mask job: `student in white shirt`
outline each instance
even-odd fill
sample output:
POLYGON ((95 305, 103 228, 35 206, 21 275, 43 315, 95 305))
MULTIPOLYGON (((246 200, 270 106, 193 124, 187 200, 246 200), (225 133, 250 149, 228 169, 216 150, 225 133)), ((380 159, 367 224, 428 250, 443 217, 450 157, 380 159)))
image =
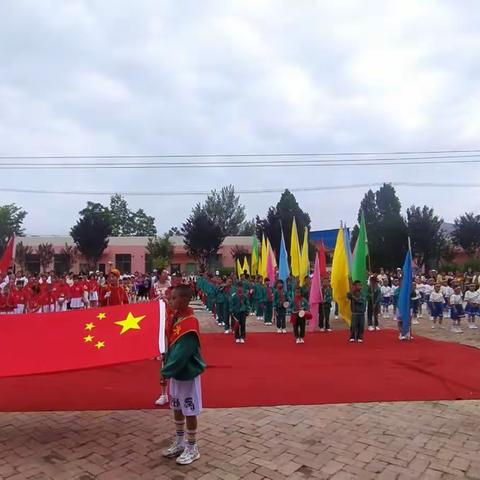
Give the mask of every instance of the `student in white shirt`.
POLYGON ((412 318, 412 324, 417 325, 419 324, 418 317, 419 309, 421 308, 420 299, 421 299, 419 290, 415 281, 412 284, 411 300, 412 318))
POLYGON ((388 286, 388 282, 386 282, 380 287, 381 291, 382 299, 382 304, 383 318, 387 318, 388 316, 388 310, 391 303, 392 293, 392 288, 388 286))
POLYGON ((432 329, 436 328, 437 320, 442 329, 443 315, 443 311, 445 300, 444 296, 441 292, 441 284, 435 284, 433 292, 432 291, 430 295, 431 313, 433 320, 432 329))
POLYGON ((451 296, 454 292, 453 288, 449 286, 447 280, 442 281, 441 290, 440 288, 441 292, 444 296, 445 298, 444 312, 450 313, 449 312, 449 301, 451 296))
POLYGON ((456 287, 453 294, 450 297, 449 302, 450 300, 450 305, 452 322, 452 326, 451 331, 454 333, 463 333, 460 327, 461 318, 465 317, 463 307, 463 301, 461 293, 461 287, 456 287))
POLYGON ((429 313, 432 315, 432 305, 430 299, 431 294, 434 290, 434 285, 435 283, 433 278, 430 278, 427 283, 424 287, 425 299, 429 313))
POLYGON ((475 321, 475 317, 478 313, 478 308, 479 298, 480 292, 475 290, 475 284, 469 284, 469 290, 465 291, 464 299, 466 303, 465 312, 468 317, 468 323, 470 329, 476 329, 477 327, 475 321))

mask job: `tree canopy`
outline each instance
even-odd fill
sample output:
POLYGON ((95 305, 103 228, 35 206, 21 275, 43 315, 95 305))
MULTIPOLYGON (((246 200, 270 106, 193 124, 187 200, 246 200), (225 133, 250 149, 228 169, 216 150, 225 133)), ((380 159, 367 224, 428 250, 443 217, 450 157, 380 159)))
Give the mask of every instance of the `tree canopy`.
POLYGON ((428 270, 436 266, 444 251, 446 246, 446 240, 444 232, 442 230, 443 220, 434 214, 433 209, 427 206, 420 207, 412 205, 407 211, 407 221, 408 233, 411 240, 412 254, 417 260, 419 266, 425 265, 428 270))
POLYGON ((467 253, 471 255, 475 254, 480 246, 480 215, 476 215, 472 213, 466 213, 455 219, 454 224, 453 238, 456 244, 461 246, 467 253))
POLYGON ((290 256, 290 241, 293 219, 295 217, 300 245, 302 245, 305 227, 310 228, 311 221, 309 214, 303 211, 300 207, 294 195, 288 189, 283 192, 279 201, 276 206, 272 206, 268 209, 266 217, 262 219, 257 215, 256 222, 257 227, 256 232, 259 239, 261 239, 263 233, 268 237, 275 252, 279 252, 281 239, 281 228, 283 228, 287 250, 290 256))
POLYGON ((23 222, 27 214, 23 209, 15 204, 8 204, 0 206, 0 255, 2 255, 10 238, 14 235, 18 235, 19 236, 24 234, 23 222))
POLYGON ((248 225, 245 227, 244 222, 246 217, 245 212, 245 207, 240 204, 240 197, 235 194, 235 190, 233 184, 222 188, 219 192, 212 190, 203 204, 198 203, 192 211, 196 214, 203 211, 213 223, 221 228, 223 237, 239 235, 243 227, 248 229, 248 225))
POLYGON ((112 228, 112 236, 154 236, 157 232, 155 225, 155 217, 147 215, 143 209, 139 209, 136 211, 129 209, 127 202, 119 193, 111 196, 109 210, 112 228))
POLYGON ((160 237, 149 238, 148 243, 146 249, 149 255, 149 262, 151 267, 160 270, 166 269, 169 265, 173 257, 174 247, 170 240, 170 235, 167 233, 160 237))
POLYGON ((199 262, 200 271, 207 271, 212 261, 216 255, 225 237, 225 233, 220 226, 214 222, 204 210, 194 209, 189 217, 183 225, 181 230, 184 237, 184 242, 187 253, 199 262))
POLYGON ((111 220, 108 208, 98 203, 88 202, 86 208, 79 212, 80 218, 71 230, 71 235, 79 251, 87 260, 92 268, 94 267, 108 245, 108 238, 112 232, 111 220))
MULTIPOLYGON (((382 267, 390 269, 402 266, 405 253, 407 249, 407 226, 405 221, 401 214, 401 204, 392 185, 388 184, 384 184, 374 193, 371 189, 367 192, 362 200, 358 214, 358 223, 360 223, 361 214, 363 209, 365 218, 371 266, 374 270, 382 267)), ((355 244, 358 233, 358 225, 353 229, 352 236, 352 245, 355 244)))

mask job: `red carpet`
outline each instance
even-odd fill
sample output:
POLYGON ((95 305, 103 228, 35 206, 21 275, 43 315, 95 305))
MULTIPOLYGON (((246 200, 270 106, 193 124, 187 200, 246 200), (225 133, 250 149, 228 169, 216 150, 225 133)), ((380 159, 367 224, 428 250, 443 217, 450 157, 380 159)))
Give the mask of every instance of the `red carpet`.
MULTIPOLYGON (((480 399, 480 349, 416 337, 413 342, 398 342, 395 331, 384 331, 368 334, 363 344, 351 344, 346 341, 346 331, 327 334, 316 333, 308 335, 305 344, 296 345, 291 334, 258 333, 248 334, 246 344, 234 344, 231 336, 220 334, 206 334, 202 336, 203 352, 209 367, 202 379, 205 407, 233 407, 381 401, 471 399, 480 399)), ((158 395, 158 361, 146 361, 116 366, 54 374, 48 374, 0 379, 0 411, 135 409, 151 408, 158 395)))

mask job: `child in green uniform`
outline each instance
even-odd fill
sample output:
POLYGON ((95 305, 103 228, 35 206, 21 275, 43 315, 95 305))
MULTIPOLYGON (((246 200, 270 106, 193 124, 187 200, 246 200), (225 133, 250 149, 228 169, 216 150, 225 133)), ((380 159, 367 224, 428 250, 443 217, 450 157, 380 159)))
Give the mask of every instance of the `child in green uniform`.
POLYGON ((320 331, 331 331, 330 324, 330 319, 332 299, 332 291, 330 285, 330 281, 327 279, 323 279, 322 284, 322 301, 319 305, 319 325, 320 331))
POLYGON ((202 409, 202 397, 200 377, 206 366, 200 352, 199 327, 198 321, 189 305, 192 293, 189 285, 179 285, 173 289, 170 304, 174 313, 169 338, 169 346, 164 365, 161 371, 163 378, 170 379, 170 387, 171 407, 173 411, 176 430, 176 438, 172 445, 162 453, 167 458, 177 458, 176 463, 183 465, 187 465, 200 458, 196 440, 197 426, 197 418, 202 409), (185 421, 187 438, 185 439, 185 421))
POLYGON ((301 287, 298 286, 295 291, 295 295, 292 304, 292 313, 290 319, 293 326, 293 332, 297 343, 304 343, 306 321, 311 318, 311 314, 309 311, 309 305, 308 301, 302 293, 301 287))
POLYGON ((378 285, 377 277, 372 275, 370 278, 370 285, 368 286, 367 303, 367 317, 368 329, 369 331, 380 330, 378 319, 382 297, 381 289, 378 285))
POLYGON ((351 292, 347 293, 347 297, 350 301, 352 315, 350 331, 350 342, 363 342, 363 337, 365 321, 366 299, 362 292, 362 285, 360 281, 355 281, 352 285, 351 292))
POLYGON ((264 313, 264 321, 265 325, 272 325, 273 313, 273 309, 274 293, 273 289, 270 284, 270 279, 266 277, 263 287, 263 300, 262 298, 264 313))
POLYGON ((264 287, 262 278, 259 274, 256 278, 255 282, 253 286, 253 304, 257 318, 257 320, 263 320, 264 312, 264 287))
POLYGON ((235 339, 236 343, 245 343, 246 331, 246 318, 248 314, 250 308, 249 304, 248 297, 244 292, 243 287, 241 283, 239 283, 235 294, 232 298, 232 314, 236 320, 237 324, 235 328, 235 339))
POLYGON ((287 333, 286 328, 286 314, 290 304, 284 290, 284 282, 278 279, 275 285, 274 298, 274 306, 276 314, 277 333, 287 333))

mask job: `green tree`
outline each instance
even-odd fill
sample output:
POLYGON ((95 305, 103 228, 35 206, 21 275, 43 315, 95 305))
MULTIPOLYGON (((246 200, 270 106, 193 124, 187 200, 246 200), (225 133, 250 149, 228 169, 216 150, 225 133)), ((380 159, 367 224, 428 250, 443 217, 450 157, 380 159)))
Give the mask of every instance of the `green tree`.
POLYGON ((111 234, 112 230, 110 213, 107 208, 98 203, 88 202, 86 208, 79 212, 81 217, 72 228, 70 233, 79 251, 85 258, 88 262, 90 268, 95 268, 98 261, 108 245, 108 238, 111 234))
POLYGON ((171 236, 180 236, 181 234, 181 230, 177 227, 171 227, 168 232, 168 235, 171 236))
POLYGON ((77 259, 79 254, 78 248, 74 245, 70 245, 66 243, 65 242, 65 246, 62 249, 61 253, 64 257, 65 261, 65 265, 67 269, 67 271, 71 271, 73 266, 77 259))
POLYGON ((173 245, 170 240, 171 236, 167 233, 160 237, 149 238, 148 243, 146 247, 149 257, 150 269, 157 268, 155 269, 161 270, 166 269, 170 264, 173 257, 174 249, 173 245))
POLYGON ((111 218, 112 230, 112 236, 154 236, 157 232, 154 224, 155 220, 154 217, 147 215, 143 209, 140 209, 135 212, 129 209, 127 202, 119 193, 111 196, 109 209, 109 213, 111 218))
POLYGON ((472 213, 466 213, 455 219, 454 224, 454 230, 452 236, 455 243, 460 246, 470 255, 475 255, 480 245, 480 215, 475 215, 472 213))
POLYGON ((43 272, 45 273, 51 266, 55 253, 53 245, 50 243, 42 243, 44 244, 39 244, 37 248, 37 252, 39 256, 39 262, 43 272))
POLYGON ((186 250, 190 256, 197 260, 201 272, 207 271, 212 260, 213 260, 225 237, 224 232, 220 226, 214 222, 204 210, 199 210, 194 209, 191 215, 182 226, 182 233, 186 250))
POLYGON ((26 267, 27 257, 33 253, 33 248, 29 246, 25 246, 22 241, 21 241, 16 244, 15 251, 15 263, 19 266, 21 270, 25 271, 26 267))
MULTIPOLYGON (((371 189, 366 193, 361 203, 358 215, 358 223, 360 223, 362 209, 364 211, 369 250, 369 256, 372 269, 376 270, 381 267, 388 269, 392 269, 402 265, 405 252, 407 248, 407 226, 404 219, 401 214, 401 204, 392 185, 388 184, 384 184, 374 193, 371 189)), ((358 225, 353 230, 351 244, 354 245, 358 236, 358 225)))
MULTIPOLYGON (((303 211, 300 207, 294 195, 287 189, 281 196, 280 200, 275 207, 271 206, 268 211, 266 216, 263 220, 257 215, 256 220, 257 229, 256 230, 257 236, 260 240, 263 232, 269 238, 274 251, 278 253, 280 251, 281 233, 281 226, 282 226, 288 253, 290 256, 290 242, 293 219, 295 216, 300 246, 303 244, 304 228, 310 229, 311 220, 309 214, 303 211)), ((314 254, 314 247, 310 244, 310 259, 314 254)))
POLYGON ((235 194, 235 190, 233 185, 223 187, 218 193, 215 189, 208 195, 203 205, 199 203, 195 206, 193 212, 197 214, 204 211, 213 223, 221 228, 223 237, 234 235, 238 235, 245 220, 245 210, 244 206, 240 204, 240 197, 235 194))
POLYGON ((243 222, 239 230, 238 235, 243 236, 251 236, 255 234, 256 232, 256 222, 255 217, 254 219, 247 221, 243 222))
POLYGON ((415 206, 411 206, 407 211, 407 219, 408 233, 411 240, 412 252, 417 261, 419 266, 425 265, 427 270, 433 268, 438 264, 446 245, 446 238, 442 230, 443 220, 434 214, 433 209, 426 206, 421 207, 415 206))
POLYGON ((2 255, 10 238, 14 235, 20 236, 24 234, 23 222, 27 214, 23 209, 15 204, 9 204, 0 206, 0 255, 2 255))

